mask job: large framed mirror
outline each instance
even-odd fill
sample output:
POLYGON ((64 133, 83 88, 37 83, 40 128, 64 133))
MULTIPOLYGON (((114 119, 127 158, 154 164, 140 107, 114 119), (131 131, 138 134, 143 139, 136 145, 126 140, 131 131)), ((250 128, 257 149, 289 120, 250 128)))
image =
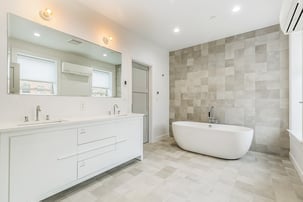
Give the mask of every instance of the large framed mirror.
POLYGON ((121 61, 121 53, 109 49, 68 34, 59 31, 28 20, 13 14, 8 14, 8 35, 7 39, 8 43, 8 94, 31 95, 68 96, 118 97, 121 97, 121 74, 122 70, 121 61))

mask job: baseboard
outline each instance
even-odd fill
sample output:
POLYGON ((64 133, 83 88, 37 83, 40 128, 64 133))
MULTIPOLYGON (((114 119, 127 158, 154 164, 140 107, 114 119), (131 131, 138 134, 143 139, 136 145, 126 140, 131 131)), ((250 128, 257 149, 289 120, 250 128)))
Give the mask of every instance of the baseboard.
POLYGON ((300 167, 294 156, 291 154, 291 153, 290 151, 289 156, 290 160, 293 164, 295 168, 298 173, 301 180, 303 183, 303 171, 301 167, 300 169, 300 167))
POLYGON ((160 136, 158 136, 153 138, 151 143, 154 143, 162 140, 169 137, 169 134, 164 134, 160 136))

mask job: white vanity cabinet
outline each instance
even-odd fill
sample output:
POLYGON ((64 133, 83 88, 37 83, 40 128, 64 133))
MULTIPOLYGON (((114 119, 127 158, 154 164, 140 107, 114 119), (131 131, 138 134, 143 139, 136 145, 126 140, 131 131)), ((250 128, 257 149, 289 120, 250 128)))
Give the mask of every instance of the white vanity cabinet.
POLYGON ((128 161, 137 158, 141 160, 143 157, 143 147, 142 143, 143 133, 143 115, 133 115, 105 118, 99 120, 68 122, 58 124, 17 128, 0 131, 0 202, 37 202, 50 196, 66 189, 128 161))

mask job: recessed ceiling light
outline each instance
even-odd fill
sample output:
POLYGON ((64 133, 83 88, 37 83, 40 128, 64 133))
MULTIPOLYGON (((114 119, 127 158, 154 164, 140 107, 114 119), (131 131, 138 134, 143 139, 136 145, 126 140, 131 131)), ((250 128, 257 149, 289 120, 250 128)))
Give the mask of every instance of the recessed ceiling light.
POLYGON ((232 12, 234 12, 235 13, 240 11, 241 9, 241 7, 237 5, 238 6, 234 6, 232 10, 232 12))
POLYGON ((105 53, 102 55, 105 57, 107 57, 107 54, 105 53))
POLYGON ((34 35, 36 37, 40 37, 40 34, 37 32, 35 32, 34 35))
POLYGON ((179 27, 175 27, 173 30, 174 33, 179 33, 180 32, 180 28, 179 27))

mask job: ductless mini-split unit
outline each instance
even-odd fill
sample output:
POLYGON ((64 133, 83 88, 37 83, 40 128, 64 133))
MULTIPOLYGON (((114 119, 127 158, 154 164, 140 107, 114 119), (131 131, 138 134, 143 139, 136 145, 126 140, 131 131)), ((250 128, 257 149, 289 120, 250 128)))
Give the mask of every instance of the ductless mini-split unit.
POLYGON ((298 31, 302 31, 303 29, 303 0, 284 0, 281 11, 280 16, 280 24, 282 31, 286 34, 290 34, 291 32, 298 31))
POLYGON ((63 62, 62 65, 62 73, 71 74, 75 75, 88 77, 92 75, 92 73, 93 69, 89 67, 76 64, 69 63, 67 62, 63 62))

